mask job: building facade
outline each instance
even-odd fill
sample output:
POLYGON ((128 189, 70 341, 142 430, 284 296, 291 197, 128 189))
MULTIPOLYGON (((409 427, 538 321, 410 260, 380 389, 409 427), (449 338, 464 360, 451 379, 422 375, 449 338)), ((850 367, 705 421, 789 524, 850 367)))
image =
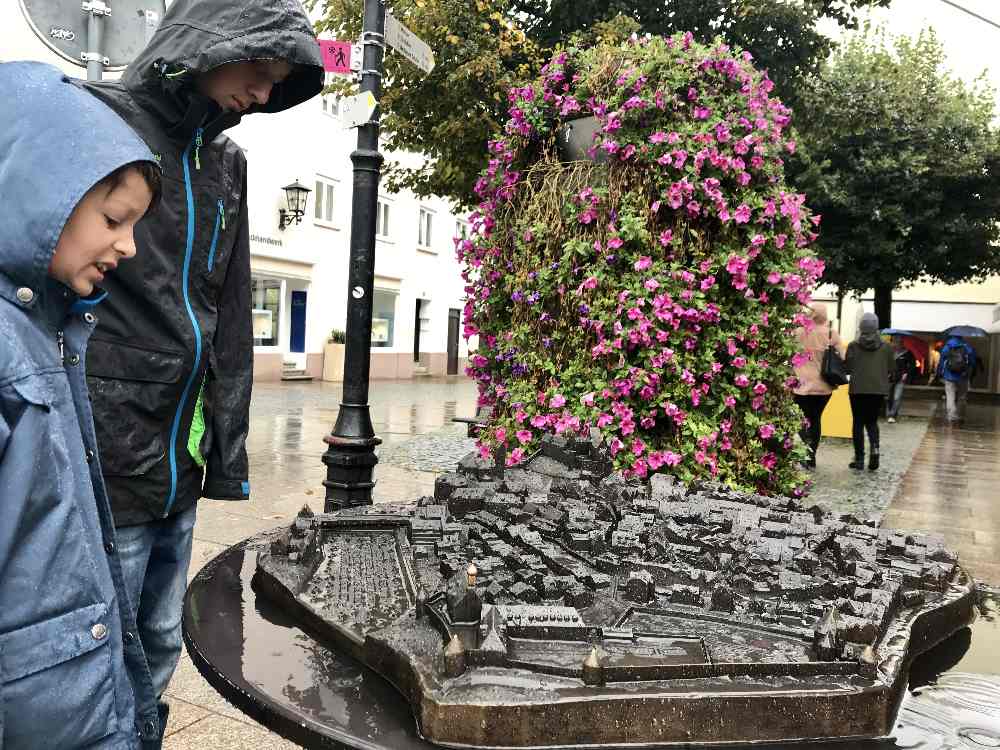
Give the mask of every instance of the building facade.
MULTIPOLYGON (((228 134, 246 151, 249 167, 248 195, 250 219, 256 380, 277 380, 288 365, 315 377, 322 375, 324 350, 333 330, 345 328, 353 182, 351 154, 356 145, 357 131, 345 127, 336 98, 327 95, 276 115, 248 117, 228 134), (280 211, 287 207, 283 187, 297 181, 310 189, 302 220, 281 228, 280 211)), ((382 189, 378 197, 373 305, 371 372, 372 378, 409 378, 419 374, 462 374, 468 350, 461 336, 461 313, 464 302, 464 288, 454 250, 454 238, 467 231, 467 222, 447 201, 437 198, 422 199, 407 191, 392 193, 382 189)), ((386 164, 419 165, 419 157, 409 154, 386 154, 386 164)))

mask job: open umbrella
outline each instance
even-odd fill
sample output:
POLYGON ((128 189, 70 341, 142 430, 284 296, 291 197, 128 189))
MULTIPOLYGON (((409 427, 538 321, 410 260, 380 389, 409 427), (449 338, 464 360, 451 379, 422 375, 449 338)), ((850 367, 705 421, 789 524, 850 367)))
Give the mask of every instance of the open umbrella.
POLYGON ((947 337, 951 336, 968 337, 985 337, 989 335, 985 330, 979 327, 968 325, 956 325, 947 329, 942 332, 942 336, 947 337))
POLYGON ((912 336, 914 335, 911 331, 899 329, 891 328, 886 328, 881 331, 881 335, 895 336, 912 336))

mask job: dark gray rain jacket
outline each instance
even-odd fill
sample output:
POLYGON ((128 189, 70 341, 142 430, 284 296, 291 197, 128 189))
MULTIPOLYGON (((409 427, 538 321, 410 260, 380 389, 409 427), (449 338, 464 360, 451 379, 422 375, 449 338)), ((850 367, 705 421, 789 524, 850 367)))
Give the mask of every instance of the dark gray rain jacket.
POLYGON ((119 118, 47 64, 0 63, 0 87, 6 102, 0 113, 0 371, 0 735, 2 750, 72 749, 115 750, 140 747, 140 737, 154 743, 159 736, 157 700, 136 630, 115 545, 115 530, 96 452, 97 445, 84 376, 88 344, 104 292, 81 299, 46 274, 59 237, 75 205, 94 184, 123 164, 153 158, 148 148, 119 118))
POLYGON ((138 257, 105 279, 110 298, 91 343, 88 376, 104 472, 118 526, 142 523, 183 511, 203 496, 221 499, 245 499, 249 496, 248 465, 245 443, 248 430, 253 356, 249 238, 246 187, 246 159, 237 145, 221 133, 240 121, 240 114, 226 112, 194 90, 194 77, 229 62, 280 58, 295 65, 292 75, 273 89, 268 103, 249 111, 279 112, 320 93, 323 83, 322 61, 312 28, 298 0, 174 0, 149 44, 128 67, 121 81, 82 84, 127 119, 158 157, 164 173, 163 202, 136 230, 138 257))

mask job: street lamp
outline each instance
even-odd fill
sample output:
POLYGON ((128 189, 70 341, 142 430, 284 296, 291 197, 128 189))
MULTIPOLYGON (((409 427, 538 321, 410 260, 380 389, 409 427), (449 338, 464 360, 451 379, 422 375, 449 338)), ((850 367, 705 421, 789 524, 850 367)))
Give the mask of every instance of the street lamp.
POLYGON ((306 203, 311 190, 297 181, 283 187, 285 193, 287 209, 279 209, 279 231, 294 223, 299 224, 305 212, 306 203))
MULTIPOLYGON (((384 158, 379 151, 379 122, 375 120, 359 125, 357 148, 351 155, 353 166, 353 198, 348 279, 346 335, 343 398, 334 429, 324 439, 328 447, 322 459, 327 468, 325 506, 326 513, 352 507, 372 504, 374 466, 379 462, 374 450, 382 441, 375 436, 368 403, 374 277, 376 214, 380 171, 384 158)), ((372 94, 376 100, 381 99, 386 9, 384 0, 365 0, 362 36, 363 58, 360 91, 372 94)))

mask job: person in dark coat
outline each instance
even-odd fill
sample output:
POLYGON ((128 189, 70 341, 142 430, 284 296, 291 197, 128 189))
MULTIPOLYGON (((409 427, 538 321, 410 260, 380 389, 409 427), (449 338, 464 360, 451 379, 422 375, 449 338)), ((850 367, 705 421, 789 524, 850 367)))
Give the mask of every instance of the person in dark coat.
POLYGON ((872 313, 865 313, 861 319, 859 337, 848 345, 845 363, 850 376, 849 395, 852 413, 852 434, 855 458, 849 465, 851 469, 864 470, 865 432, 868 436, 870 452, 868 471, 878 470, 880 463, 880 443, 878 419, 890 387, 890 377, 895 369, 895 357, 892 347, 883 341, 879 334, 878 318, 872 313))
POLYGON ((911 382, 917 371, 916 359, 911 351, 906 346, 900 336, 894 336, 892 345, 895 359, 895 366, 891 379, 891 389, 887 409, 887 423, 895 423, 900 409, 905 386, 911 382))
POLYGON ((0 118, 0 382, 0 749, 21 750, 42 748, 108 750, 159 746, 157 700, 137 632, 117 553, 112 515, 101 472, 84 371, 88 343, 105 293, 95 286, 120 262, 135 255, 133 229, 159 191, 159 169, 144 142, 107 107, 86 94, 54 67, 34 62, 0 63, 0 87, 6 99, 0 118))
POLYGON ((181 653, 181 616, 198 498, 249 499, 248 460, 245 445, 249 423, 253 354, 246 156, 223 132, 248 114, 280 112, 321 92, 324 78, 319 46, 299 0, 173 0, 149 44, 128 67, 120 80, 80 84, 119 113, 146 140, 164 170, 162 203, 137 227, 138 262, 107 277, 110 303, 92 340, 88 374, 102 463, 118 531, 125 574, 137 610, 140 633, 158 694, 165 690, 181 653))

